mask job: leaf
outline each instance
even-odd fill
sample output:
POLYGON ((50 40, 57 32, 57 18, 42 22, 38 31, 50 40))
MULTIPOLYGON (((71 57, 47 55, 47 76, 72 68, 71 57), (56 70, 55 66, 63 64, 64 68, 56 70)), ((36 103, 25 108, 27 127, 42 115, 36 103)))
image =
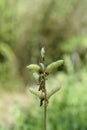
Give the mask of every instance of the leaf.
POLYGON ((56 69, 63 64, 63 60, 57 60, 59 61, 54 62, 47 66, 46 71, 48 73, 50 73, 56 69))
POLYGON ((47 97, 48 99, 57 92, 61 89, 61 86, 57 86, 57 87, 53 89, 49 92, 47 97))
POLYGON ((36 96, 40 98, 40 93, 37 91, 31 88, 29 88, 29 91, 36 96))
POLYGON ((35 64, 32 64, 26 67, 29 68, 27 69, 38 72, 41 70, 40 66, 35 64))

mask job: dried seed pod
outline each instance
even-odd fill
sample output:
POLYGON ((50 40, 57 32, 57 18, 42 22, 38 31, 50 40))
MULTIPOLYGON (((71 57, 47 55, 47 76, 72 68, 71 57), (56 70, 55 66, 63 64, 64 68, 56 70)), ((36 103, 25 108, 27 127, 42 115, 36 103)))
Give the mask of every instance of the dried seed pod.
POLYGON ((40 72, 41 69, 39 65, 34 64, 30 64, 32 65, 27 66, 28 69, 33 71, 40 72))
POLYGON ((61 66, 63 64, 63 60, 59 60, 55 62, 54 62, 47 66, 46 71, 48 74, 50 73, 56 69, 57 69, 57 67, 61 66))
POLYGON ((42 92, 40 96, 40 100, 41 98, 40 102, 40 106, 44 105, 43 104, 43 102, 45 98, 45 93, 42 92))

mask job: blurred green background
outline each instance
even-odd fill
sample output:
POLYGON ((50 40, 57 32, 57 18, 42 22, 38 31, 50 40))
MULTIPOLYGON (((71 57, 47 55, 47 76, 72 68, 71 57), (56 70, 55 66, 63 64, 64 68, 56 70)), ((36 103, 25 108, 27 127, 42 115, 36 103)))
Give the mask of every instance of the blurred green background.
POLYGON ((28 92, 28 87, 37 87, 37 83, 30 72, 26 68, 27 65, 33 63, 40 63, 40 51, 41 47, 45 46, 46 50, 46 63, 47 65, 53 61, 60 59, 64 59, 64 65, 58 69, 56 73, 55 72, 51 75, 47 81, 47 89, 55 87, 61 82, 62 88, 59 93, 54 96, 50 101, 48 108, 47 126, 47 130, 87 130, 87 68, 87 0, 25 0, 0 0, 0 130, 39 130, 43 129, 43 108, 39 107, 39 101, 28 92))

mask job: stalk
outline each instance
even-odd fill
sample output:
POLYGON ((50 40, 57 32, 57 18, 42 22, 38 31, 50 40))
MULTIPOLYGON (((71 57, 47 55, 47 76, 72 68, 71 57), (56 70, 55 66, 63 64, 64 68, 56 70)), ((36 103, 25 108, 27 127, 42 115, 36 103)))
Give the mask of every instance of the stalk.
POLYGON ((47 100, 46 91, 46 87, 45 89, 45 93, 44 106, 44 130, 46 130, 46 125, 47 127, 46 123, 47 117, 47 100))
MULTIPOLYGON (((44 130, 46 130, 47 126, 46 122, 47 118, 47 96, 46 87, 45 83, 44 84, 44 92, 45 96, 44 103, 44 130)), ((45 68, 45 55, 43 58, 43 63, 45 68)), ((46 82, 45 77, 44 75, 44 82, 45 82, 46 82)))

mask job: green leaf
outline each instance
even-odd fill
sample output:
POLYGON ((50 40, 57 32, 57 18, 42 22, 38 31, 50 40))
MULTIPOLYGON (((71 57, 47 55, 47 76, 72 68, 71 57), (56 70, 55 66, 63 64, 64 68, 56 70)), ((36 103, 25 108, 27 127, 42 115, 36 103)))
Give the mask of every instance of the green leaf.
POLYGON ((57 86, 57 87, 53 89, 48 93, 47 98, 50 99, 50 97, 60 90, 61 88, 61 86, 57 86))
POLYGON ((57 60, 59 61, 54 62, 47 66, 46 71, 48 73, 50 73, 56 69, 63 64, 63 60, 57 60))
POLYGON ((31 88, 29 88, 29 91, 36 96, 40 98, 40 93, 37 91, 31 88))

